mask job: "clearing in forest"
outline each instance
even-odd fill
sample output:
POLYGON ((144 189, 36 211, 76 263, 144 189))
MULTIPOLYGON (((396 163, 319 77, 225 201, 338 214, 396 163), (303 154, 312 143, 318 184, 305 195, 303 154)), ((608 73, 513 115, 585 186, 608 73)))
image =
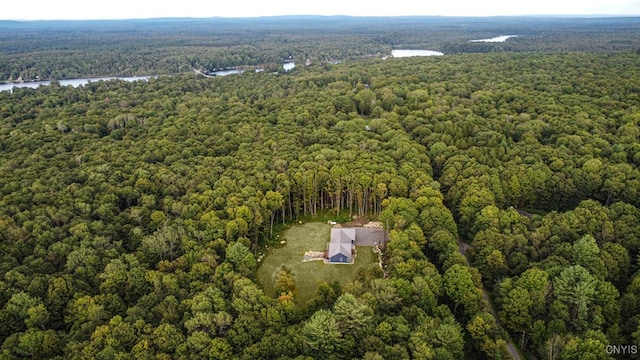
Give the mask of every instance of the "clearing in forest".
POLYGON ((337 280, 342 284, 350 282, 360 267, 377 266, 377 255, 373 251, 373 246, 356 246, 357 255, 354 264, 350 266, 325 264, 321 261, 314 261, 302 262, 304 253, 311 250, 325 250, 330 237, 331 225, 322 223, 307 223, 302 225, 297 225, 284 232, 283 237, 286 243, 283 247, 272 249, 263 260, 257 271, 258 280, 267 295, 274 295, 274 285, 281 267, 283 265, 290 269, 297 285, 298 291, 296 298, 296 303, 303 306, 316 295, 318 284, 325 282, 330 283, 337 280))

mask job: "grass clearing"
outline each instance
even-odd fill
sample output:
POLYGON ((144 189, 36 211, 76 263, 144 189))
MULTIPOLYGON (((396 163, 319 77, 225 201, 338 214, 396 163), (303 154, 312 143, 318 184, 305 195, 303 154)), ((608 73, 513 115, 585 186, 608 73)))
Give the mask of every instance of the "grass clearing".
POLYGON ((326 265, 321 261, 302 262, 304 253, 311 250, 324 251, 329 240, 331 225, 322 223, 307 223, 293 226, 282 234, 281 239, 286 240, 286 245, 278 248, 270 249, 257 270, 257 278, 267 295, 274 295, 274 284, 281 266, 285 266, 290 269, 298 287, 296 302, 300 305, 304 305, 316 295, 318 284, 324 282, 330 283, 337 280, 342 284, 346 284, 352 280, 358 268, 367 267, 377 262, 377 255, 372 252, 373 247, 356 247, 357 254, 354 265, 326 265))

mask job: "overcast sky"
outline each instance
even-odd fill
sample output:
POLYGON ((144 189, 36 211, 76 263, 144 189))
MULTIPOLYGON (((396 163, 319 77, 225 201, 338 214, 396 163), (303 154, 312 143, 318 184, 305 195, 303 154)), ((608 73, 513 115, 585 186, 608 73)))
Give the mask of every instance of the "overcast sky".
POLYGON ((282 15, 337 15, 370 16, 435 15, 450 16, 538 15, 552 14, 557 15, 640 15, 640 0, 531 0, 527 1, 483 0, 440 0, 436 1, 408 0, 381 1, 377 0, 295 0, 291 1, 231 0, 214 1, 192 0, 164 1, 115 0, 101 1, 77 0, 4 0, 0 12, 0 19, 22 19, 26 20, 45 19, 107 19, 173 17, 248 17, 282 15))

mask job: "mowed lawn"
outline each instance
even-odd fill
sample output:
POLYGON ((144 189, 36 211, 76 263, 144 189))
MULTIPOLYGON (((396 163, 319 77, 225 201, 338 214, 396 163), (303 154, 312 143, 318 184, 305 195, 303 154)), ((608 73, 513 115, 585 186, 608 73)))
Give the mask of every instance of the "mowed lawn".
POLYGON ((299 305, 304 305, 316 295, 318 284, 325 282, 330 283, 336 280, 343 284, 350 282, 353 278, 358 268, 368 266, 377 262, 377 254, 373 254, 372 247, 356 247, 357 254, 354 265, 335 265, 325 264, 321 261, 302 262, 304 253, 308 251, 324 251, 330 239, 330 233, 331 225, 320 223, 306 223, 308 224, 297 225, 284 232, 282 237, 287 243, 282 248, 271 249, 258 268, 257 275, 258 280, 267 295, 273 296, 275 282, 281 266, 284 265, 291 270, 296 282, 298 289, 296 301, 299 305))

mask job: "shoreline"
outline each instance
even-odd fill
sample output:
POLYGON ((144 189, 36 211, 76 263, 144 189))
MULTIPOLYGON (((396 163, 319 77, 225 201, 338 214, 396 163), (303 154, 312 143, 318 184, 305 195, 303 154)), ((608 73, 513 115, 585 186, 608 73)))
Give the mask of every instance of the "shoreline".
POLYGON ((34 84, 50 82, 55 81, 61 82, 62 81, 68 81, 85 80, 89 81, 94 80, 115 79, 132 78, 147 78, 163 76, 168 75, 176 75, 174 74, 155 74, 153 75, 132 75, 128 76, 114 75, 92 76, 86 76, 75 78, 49 79, 41 79, 37 80, 33 79, 27 80, 16 80, 12 81, 6 80, 0 80, 0 85, 8 85, 13 84, 17 85, 24 84, 34 84))

